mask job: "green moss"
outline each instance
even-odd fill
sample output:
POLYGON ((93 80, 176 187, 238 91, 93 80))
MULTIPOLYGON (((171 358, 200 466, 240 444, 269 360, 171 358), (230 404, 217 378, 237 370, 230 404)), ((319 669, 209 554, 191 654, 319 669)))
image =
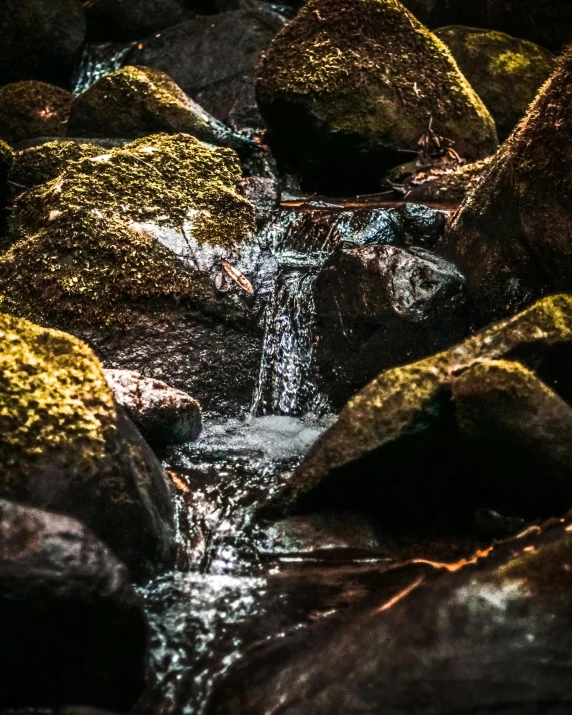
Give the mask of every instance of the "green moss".
POLYGON ((20 151, 15 153, 10 174, 10 180, 18 191, 24 190, 52 180, 61 174, 68 166, 72 162, 85 158, 101 155, 102 148, 88 144, 80 144, 70 141, 55 141, 46 143, 20 151))
POLYGON ((449 26, 436 31, 436 35, 448 46, 462 71, 491 113, 496 122, 500 137, 504 140, 524 115, 540 88, 555 68, 555 59, 551 53, 531 42, 514 38, 503 33, 458 26, 449 26))
POLYGON ((58 87, 41 82, 33 81, 24 81, 5 85, 0 88, 0 138, 10 143, 15 143, 24 140, 42 136, 65 136, 67 123, 72 100, 72 94, 58 87))
MULTIPOLYGON (((72 136, 136 138, 159 132, 174 133, 185 132, 204 141, 216 141, 218 124, 198 105, 189 98, 169 76, 157 70, 143 67, 127 66, 104 77, 75 99, 71 109, 68 134, 72 136)), ((219 133, 226 129, 220 124, 219 133)))
POLYGON ((192 219, 192 236, 199 243, 222 246, 230 250, 238 248, 248 234, 252 224, 253 208, 237 191, 240 169, 235 155, 231 150, 210 148, 188 135, 166 136, 157 134, 99 156, 72 162, 58 178, 29 191, 20 198, 12 221, 11 236, 16 242, 0 259, 0 309, 43 321, 89 322, 93 320, 112 323, 125 322, 140 303, 155 299, 187 300, 202 302, 212 300, 214 289, 209 275, 184 270, 173 254, 146 231, 144 224, 150 222, 180 229, 186 220, 192 219))
POLYGON ((106 442, 115 429, 115 411, 113 398, 99 363, 89 348, 79 340, 60 332, 41 328, 24 320, 0 314, 0 459, 0 489, 3 495, 12 494, 22 496, 21 483, 42 464, 64 474, 80 474, 86 478, 94 476, 106 449, 106 442))
MULTIPOLYGON (((461 73, 445 45, 424 27, 396 0, 311 0, 277 36, 262 59, 258 70, 257 91, 261 108, 273 132, 286 134, 288 122, 297 121, 293 112, 305 109, 307 122, 315 125, 316 130, 334 135, 355 136, 356 152, 383 147, 416 150, 418 141, 431 122, 434 131, 455 141, 460 154, 470 159, 478 159, 491 153, 496 148, 496 134, 489 113, 461 73), (287 106, 291 111, 287 117, 281 116, 287 106)), ((303 151, 312 151, 312 147, 303 146, 303 151)))

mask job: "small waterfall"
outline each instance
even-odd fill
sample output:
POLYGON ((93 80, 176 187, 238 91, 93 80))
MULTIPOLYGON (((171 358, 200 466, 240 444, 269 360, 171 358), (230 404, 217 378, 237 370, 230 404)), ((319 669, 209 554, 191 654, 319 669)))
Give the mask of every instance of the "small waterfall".
POLYGON ((128 43, 106 42, 108 43, 88 43, 85 47, 79 64, 77 68, 74 84, 74 93, 79 94, 85 91, 101 78, 120 68, 126 56, 136 43, 132 42, 128 43))

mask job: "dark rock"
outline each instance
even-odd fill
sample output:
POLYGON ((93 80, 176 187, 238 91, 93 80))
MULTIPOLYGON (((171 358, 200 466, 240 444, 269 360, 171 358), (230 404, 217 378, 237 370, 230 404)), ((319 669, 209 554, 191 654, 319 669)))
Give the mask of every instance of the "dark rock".
POLYGON ((93 39, 102 40, 135 40, 143 38, 151 34, 182 22, 191 16, 189 4, 182 0, 120 0, 82 0, 87 20, 88 36, 93 39))
POLYGON ((197 16, 192 20, 167 29, 158 35, 147 39, 127 56, 126 63, 133 65, 144 65, 166 72, 182 89, 214 117, 236 128, 247 126, 263 127, 256 106, 253 83, 254 68, 262 52, 283 24, 283 20, 275 13, 263 10, 238 10, 214 16, 197 16))
POLYGON ((539 90, 555 69, 556 61, 551 53, 539 46, 527 41, 517 39, 503 33, 455 25, 436 30, 435 34, 447 45, 468 81, 487 107, 496 123, 498 133, 501 141, 505 139, 524 116, 539 90))
POLYGON ((0 691, 0 708, 57 707, 79 703, 126 713, 134 704, 144 685, 148 637, 146 619, 140 602, 129 582, 127 570, 89 530, 73 519, 0 500, 0 667, 2 671, 2 687, 0 691))
POLYGON ((464 279, 454 266, 422 248, 403 248, 387 245, 353 247, 343 243, 327 260, 314 282, 318 341, 316 352, 320 389, 328 395, 334 407, 341 408, 349 398, 383 370, 433 353, 459 340, 465 332, 463 309, 464 305, 464 279))
MULTIPOLYGON (((544 299, 512 319, 486 329, 456 347, 419 362, 382 373, 347 404, 335 424, 318 439, 298 469, 282 500, 310 509, 333 508, 335 504, 377 512, 387 521, 448 527, 472 516, 475 507, 496 507, 497 503, 517 510, 517 515, 538 516, 564 509, 572 502, 572 471, 561 466, 555 471, 555 464, 566 465, 567 441, 556 431, 553 440, 547 438, 553 420, 564 424, 568 409, 550 390, 530 377, 530 390, 521 384, 518 364, 511 367, 515 375, 500 402, 508 408, 509 394, 514 402, 506 418, 497 406, 481 420, 506 420, 506 451, 521 449, 521 455, 532 454, 544 466, 531 482, 525 482, 518 462, 491 455, 483 469, 473 453, 489 449, 484 431, 468 449, 461 435, 467 430, 455 413, 455 386, 465 372, 487 360, 517 360, 536 372, 547 385, 569 384, 567 360, 554 359, 572 339, 572 297, 560 296, 544 299), (537 401, 538 413, 534 421, 526 416, 537 401), (489 477, 493 473, 499 476, 493 483, 489 477), (502 462, 507 469, 497 469, 502 462), (518 435, 519 419, 522 432, 518 435)), ((483 382, 478 389, 488 390, 483 382)), ((496 433, 501 438, 500 426, 496 433)))
POLYGON ((403 0, 403 4, 424 24, 431 28, 440 27, 444 25, 457 24, 474 27, 489 27, 489 21, 487 13, 487 0, 403 0))
POLYGON ((113 391, 116 402, 124 409, 151 445, 160 447, 187 442, 197 438, 201 429, 201 409, 199 403, 189 395, 160 381, 143 377, 140 373, 124 370, 106 369, 105 376, 113 391))
POLYGON ((65 136, 66 132, 69 113, 73 97, 69 92, 58 87, 41 82, 33 81, 24 81, 10 84, 0 87, 0 138, 11 144, 15 144, 23 140, 44 136, 65 136))
POLYGON ((0 51, 0 85, 21 80, 41 80, 70 87, 72 70, 85 37, 86 27, 82 7, 79 0, 20 0, 16 2, 3 2, 0 7, 0 35, 2 39, 0 51))
POLYGON ((572 7, 567 0, 487 0, 487 8, 491 26, 495 29, 535 42, 551 50, 558 51, 572 41, 572 7))
POLYGON ((486 550, 465 562, 444 564, 406 565, 385 574, 386 580, 401 573, 401 587, 387 594, 379 584, 376 598, 338 624, 335 619, 318 619, 312 627, 282 632, 280 639, 269 639, 238 660, 222 678, 205 712, 210 715, 334 715, 338 713, 417 715, 470 712, 525 715, 541 712, 557 715, 567 714, 572 694, 568 653, 572 645, 567 597, 571 584, 572 537, 569 522, 552 524, 495 548, 485 559, 486 550))
POLYGON ((482 158, 495 151, 497 140, 493 119, 458 69, 447 49, 395 0, 344 1, 340 0, 311 0, 269 45, 257 71, 257 96, 260 108, 271 132, 270 138, 277 155, 304 179, 306 187, 325 192, 348 193, 378 190, 383 172, 403 161, 404 151, 417 152, 420 140, 429 130, 452 141, 458 154, 470 161, 482 158))
POLYGON ((467 197, 447 229, 448 248, 445 254, 466 277, 472 319, 477 326, 516 312, 540 296, 572 288, 572 250, 570 244, 572 220, 572 173, 568 157, 572 149, 572 51, 561 58, 558 70, 544 87, 517 130, 500 149, 483 179, 467 197))
POLYGON ((69 335, 37 326, 24 320, 2 315, 0 322, 0 425, 3 439, 0 445, 1 495, 36 507, 64 513, 82 520, 120 556, 137 576, 146 575, 173 559, 174 508, 165 474, 148 446, 126 416, 115 408, 114 400, 100 364, 86 345, 69 335))
POLYGON ((10 173, 13 161, 14 153, 11 147, 0 139, 0 243, 2 240, 2 236, 6 227, 7 211, 7 207, 10 200, 11 192, 8 182, 8 178, 10 173))
POLYGON ((243 179, 241 183, 242 190, 246 199, 252 203, 255 209, 257 223, 259 227, 274 215, 280 204, 280 188, 276 179, 255 176, 243 179))

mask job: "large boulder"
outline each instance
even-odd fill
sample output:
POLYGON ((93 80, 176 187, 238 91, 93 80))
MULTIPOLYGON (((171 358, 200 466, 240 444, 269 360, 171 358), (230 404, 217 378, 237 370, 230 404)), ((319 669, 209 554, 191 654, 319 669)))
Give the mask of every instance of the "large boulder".
POLYGON ((493 28, 537 43, 551 50, 557 51, 572 41, 572 7, 567 0, 487 0, 488 17, 493 28))
POLYGON ((121 557, 136 575, 146 574, 173 558, 173 507, 166 477, 155 457, 127 417, 116 410, 112 394, 98 360, 84 343, 64 333, 42 328, 29 322, 6 315, 0 315, 0 429, 2 436, 0 447, 0 495, 27 504, 80 518, 121 557))
POLYGON ((86 25, 80 0, 20 0, 16 3, 3 2, 0 7, 0 35, 2 39, 0 51, 0 85, 21 80, 42 80, 70 87, 73 64, 78 57, 86 32, 86 25))
POLYGON ((120 0, 82 0, 85 10, 89 37, 98 40, 135 40, 144 38, 160 30, 182 22, 190 16, 190 4, 184 0, 120 0))
POLYGON ((436 30, 435 34, 447 45, 464 75, 487 107, 496 123, 500 141, 507 138, 516 125, 524 116, 539 90, 555 69, 556 61, 553 55, 543 48, 531 42, 514 38, 503 33, 455 25, 436 30))
POLYGON ((126 713, 135 703, 145 681, 148 636, 146 619, 141 603, 129 581, 127 570, 87 528, 74 519, 0 500, 0 667, 2 671, 2 687, 0 691, 0 708, 57 707, 79 704, 126 713))
POLYGON ((145 65, 165 72, 191 97, 216 118, 235 127, 247 126, 261 127, 262 123, 256 107, 253 76, 255 67, 263 51, 283 24, 284 20, 270 10, 253 8, 238 10, 213 16, 196 16, 191 20, 169 28, 145 40, 127 56, 126 63, 133 65, 145 65))
POLYGON ((73 97, 70 92, 52 85, 36 81, 22 81, 0 87, 0 138, 11 144, 15 144, 24 140, 45 136, 60 137, 66 134, 68 118, 73 97))
POLYGON ((482 180, 467 197, 447 229, 448 248, 446 254, 467 278, 468 295, 474 322, 480 325, 516 312, 539 296, 572 289, 572 245, 570 240, 572 221, 572 173, 568 158, 572 151, 572 51, 568 51, 561 59, 558 69, 542 90, 517 130, 498 152, 482 180))
POLYGON ((359 507, 381 513, 389 520, 452 524, 478 506, 513 510, 531 517, 572 505, 572 455, 567 434, 572 424, 571 393, 567 367, 572 341, 572 299, 569 295, 544 299, 516 317, 482 331, 456 347, 416 363, 384 372, 347 403, 333 426, 318 439, 301 464, 283 497, 286 503, 325 507, 341 500, 345 508, 359 507), (517 361, 498 365, 486 361, 517 361), (511 458, 519 451, 519 460, 511 458))
POLYGON ((130 417, 151 445, 159 447, 183 443, 196 439, 201 429, 201 411, 199 403, 189 395, 158 380, 146 378, 139 373, 127 370, 107 369, 104 374, 113 392, 117 403, 124 408, 130 417))
POLYGON ((336 192, 376 190, 385 170, 402 162, 406 151, 417 152, 420 139, 429 132, 453 141, 455 151, 466 160, 476 160, 493 153, 497 145, 496 131, 489 113, 461 73, 446 47, 420 23, 396 0, 311 0, 276 37, 261 60, 257 76, 257 95, 261 111, 268 124, 274 149, 304 179, 307 186, 336 192))

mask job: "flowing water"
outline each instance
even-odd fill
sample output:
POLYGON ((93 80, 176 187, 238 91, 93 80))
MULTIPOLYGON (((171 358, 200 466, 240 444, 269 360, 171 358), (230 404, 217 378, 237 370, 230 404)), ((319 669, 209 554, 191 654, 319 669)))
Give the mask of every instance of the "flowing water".
POLYGON ((84 50, 75 74, 74 93, 79 94, 85 91, 101 78, 122 67, 124 59, 136 43, 132 42, 128 43, 107 42, 105 43, 86 43, 84 50))
POLYGON ((152 628, 151 666, 148 686, 137 711, 165 715, 207 715, 212 691, 232 666, 261 646, 303 632, 322 622, 336 622, 367 603, 381 604, 419 575, 418 564, 395 569, 383 538, 359 516, 360 527, 346 515, 276 519, 267 508, 275 502, 309 447, 334 420, 315 384, 313 358, 315 309, 311 290, 316 274, 332 251, 342 243, 395 242, 414 226, 431 242, 430 231, 413 211, 372 207, 349 209, 315 203, 310 209, 282 208, 257 239, 272 263, 257 288, 267 292, 263 354, 251 415, 245 419, 208 418, 199 440, 169 452, 164 463, 177 489, 179 559, 176 570, 160 577, 141 589, 152 628))

